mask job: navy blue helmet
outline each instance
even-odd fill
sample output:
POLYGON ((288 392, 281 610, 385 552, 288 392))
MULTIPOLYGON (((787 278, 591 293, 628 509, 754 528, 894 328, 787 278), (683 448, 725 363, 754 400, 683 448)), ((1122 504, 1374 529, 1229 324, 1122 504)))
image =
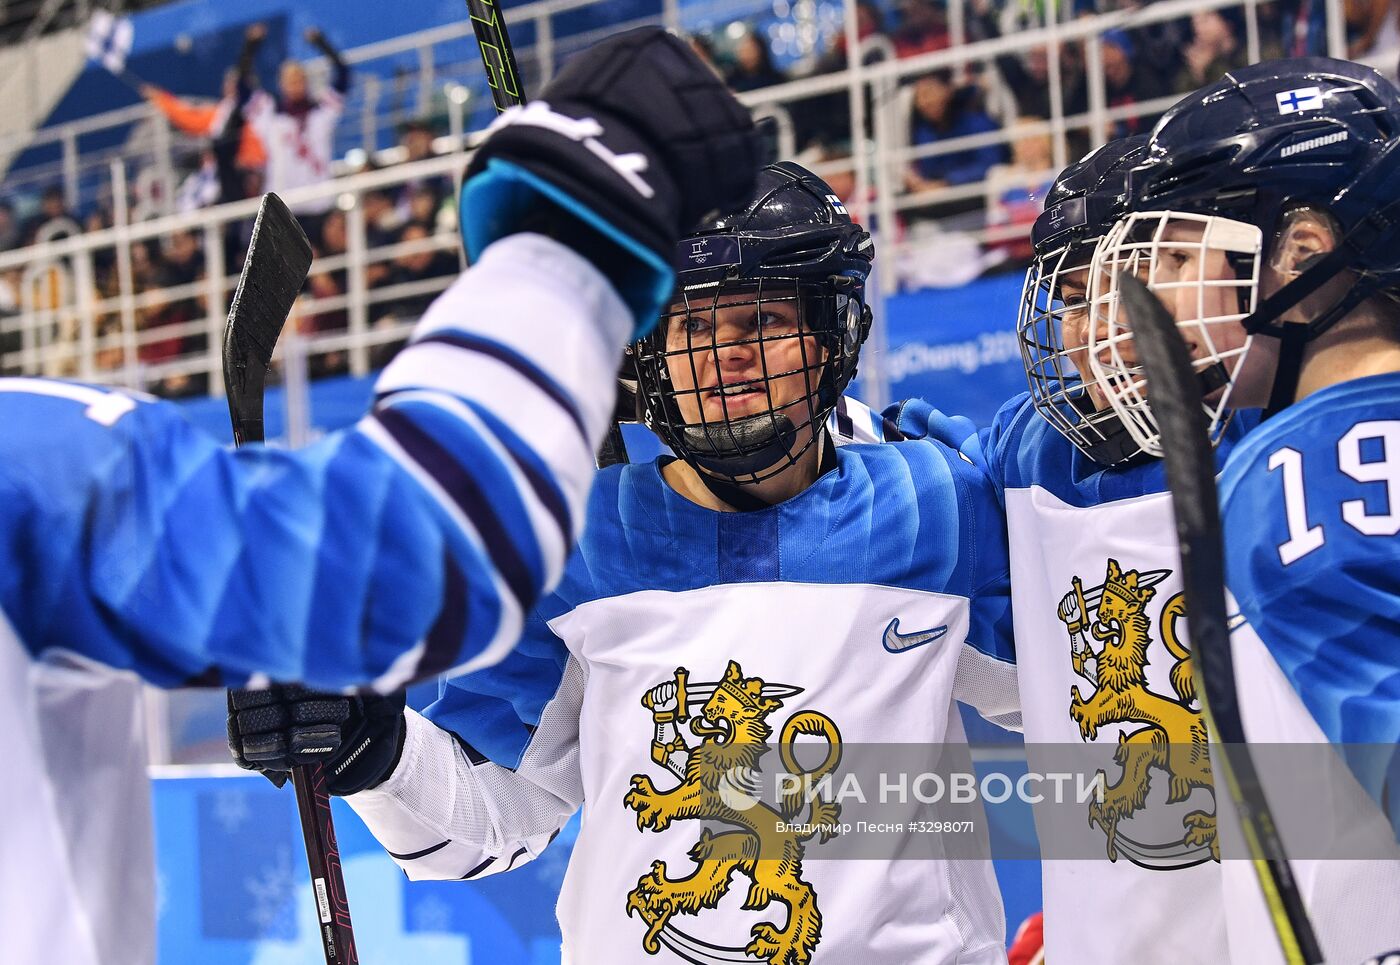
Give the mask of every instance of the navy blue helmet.
POLYGON ((855 373, 860 349, 872 322, 864 293, 875 250, 869 234, 851 219, 840 199, 824 181, 793 162, 778 162, 760 171, 755 192, 743 207, 703 225, 681 241, 676 254, 677 290, 655 333, 632 346, 642 420, 686 461, 736 483, 754 483, 782 471, 821 439, 822 426, 855 373), (720 323, 740 314, 754 320, 743 338, 719 340, 720 323), (739 354, 748 361, 730 363, 739 354))
POLYGON ((1046 196, 1043 211, 1033 224, 1031 239, 1037 258, 1043 258, 1069 244, 1091 244, 1104 234, 1126 210, 1128 198, 1128 172, 1147 158, 1147 135, 1137 135, 1111 141, 1066 167, 1058 176, 1046 196))
POLYGON ((1018 338, 1033 405, 1044 418, 1081 451, 1101 465, 1114 465, 1132 458, 1140 451, 1111 409, 1097 406, 1085 386, 1085 291, 1090 260, 1095 244, 1127 209, 1128 172, 1146 157, 1146 135, 1111 141, 1063 170, 1047 193, 1044 211, 1036 218, 1031 235, 1035 256, 1024 283, 1017 325, 1018 338))
POLYGON ((1158 123, 1150 138, 1148 160, 1131 173, 1129 186, 1135 211, 1177 211, 1216 215, 1258 226, 1267 247, 1288 211, 1305 204, 1323 209, 1334 219, 1342 237, 1337 249, 1309 266, 1271 297, 1261 300, 1243 322, 1246 331, 1279 337, 1284 341, 1271 409, 1292 398, 1302 346, 1372 295, 1400 283, 1400 92, 1376 71, 1351 62, 1319 57, 1261 63, 1232 72, 1173 106, 1158 123), (1343 270, 1356 272, 1356 283, 1343 299, 1306 325, 1283 323, 1284 314, 1343 270))

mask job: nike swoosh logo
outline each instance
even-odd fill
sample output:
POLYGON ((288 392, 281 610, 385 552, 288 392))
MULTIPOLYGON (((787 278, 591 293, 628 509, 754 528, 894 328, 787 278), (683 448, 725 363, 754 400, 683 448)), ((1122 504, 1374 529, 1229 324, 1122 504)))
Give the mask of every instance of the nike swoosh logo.
POLYGON ((913 649, 937 640, 946 635, 948 629, 947 625, 936 627, 926 631, 903 634, 899 632, 899 619, 895 617, 885 629, 883 637, 883 645, 888 652, 897 653, 913 649))

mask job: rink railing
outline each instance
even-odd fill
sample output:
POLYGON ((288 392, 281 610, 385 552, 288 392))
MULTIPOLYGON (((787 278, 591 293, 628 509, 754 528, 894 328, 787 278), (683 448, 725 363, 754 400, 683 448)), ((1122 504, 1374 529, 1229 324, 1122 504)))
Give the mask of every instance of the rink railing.
MULTIPOLYGON (((442 149, 484 116, 491 99, 469 22, 464 20, 351 49, 344 58, 358 68, 336 138, 337 154, 387 152, 384 162, 397 160, 392 148, 386 148, 398 123, 431 113, 445 117, 449 127, 442 149)), ((51 183, 63 184, 71 206, 94 196, 111 160, 123 157, 141 170, 137 208, 150 213, 166 213, 176 185, 173 154, 189 154, 196 144, 171 129, 161 114, 141 104, 35 132, 19 144, 0 137, 0 148, 11 150, 52 145, 61 157, 51 164, 29 166, 6 177, 6 192, 36 191, 51 183), (119 148, 86 149, 84 141, 114 128, 131 132, 119 148)), ((527 90, 536 90, 568 55, 611 32, 646 23, 664 25, 670 29, 709 31, 772 12, 768 0, 656 0, 656 13, 589 31, 556 38, 556 19, 605 0, 541 0, 510 8, 507 16, 516 35, 517 55, 527 90)), ((1041 24, 1021 25, 1001 40, 967 45, 968 0, 949 0, 948 19, 952 50, 964 52, 943 62, 910 57, 914 68, 882 76, 882 83, 945 64, 985 61, 999 53, 1025 51, 1046 42, 1051 31, 1063 42, 1093 36, 1118 26, 1143 26, 1190 14, 1193 10, 1235 8, 1243 12, 1247 26, 1244 42, 1251 61, 1259 59, 1258 0, 1160 0, 1143 8, 1054 23, 1058 4, 1047 4, 1041 24)), ((801 80, 756 92, 754 99, 770 104, 810 96, 803 91, 855 89, 857 70, 801 80)), ((1328 49, 1334 56, 1345 56, 1346 45, 1341 0, 1325 0, 1328 49)), ((1091 52, 1091 87, 1103 90, 1101 61, 1091 52)), ((1072 118, 1055 117, 1058 142, 1076 129, 1072 118)), ((1058 84, 1059 51, 1051 47, 1054 83, 1058 84)), ((795 65, 798 73, 813 66, 814 54, 795 65)), ((323 60, 308 62, 314 74, 329 69, 323 60)), ((846 0, 847 18, 853 17, 853 2, 846 0)))
MULTIPOLYGON (((237 281, 237 271, 225 268, 230 229, 235 237, 257 212, 255 199, 127 225, 118 210, 118 226, 0 255, 0 277, 18 290, 20 314, 0 320, 0 372, 58 376, 182 395, 170 387, 195 384, 210 395, 222 394, 219 344, 229 299, 237 281), (202 246, 205 274, 195 283, 169 287, 141 286, 132 246, 142 242, 164 243, 191 231, 202 246), (147 315, 164 305, 193 302, 199 309, 191 321, 151 326, 147 315), (176 339, 194 341, 198 348, 155 361, 141 361, 157 347, 176 339), (103 293, 96 288, 101 263, 114 268, 117 289, 103 293)), ((446 156, 367 173, 285 193, 289 205, 331 199, 346 218, 346 252, 315 259, 311 275, 344 275, 345 291, 332 297, 302 296, 287 327, 295 330, 321 315, 345 313, 344 330, 302 332, 301 344, 309 361, 343 352, 346 372, 362 376, 369 371, 372 349, 401 340, 413 323, 411 317, 385 321, 379 312, 400 301, 434 294, 449 285, 453 275, 370 290, 365 271, 371 265, 426 251, 458 251, 456 231, 436 231, 428 238, 371 248, 367 243, 363 198, 366 192, 397 187, 428 178, 443 177, 455 182, 464 160, 461 156, 446 156)))
MULTIPOLYGON (((997 203, 991 192, 1019 181, 1033 187, 1072 159, 1071 140, 1098 145, 1111 124, 1156 116, 1176 97, 1115 108, 1107 106, 1101 40, 1105 31, 1159 24, 1205 9, 1243 10, 1246 53, 1256 60, 1261 44, 1257 0, 1162 0, 1145 7, 1057 22, 1050 3, 1040 25, 904 59, 895 59, 888 39, 880 35, 857 43, 854 4, 846 3, 847 46, 861 54, 848 70, 791 81, 742 95, 747 104, 778 122, 780 149, 788 157, 796 152, 794 113, 815 98, 845 98, 853 135, 849 155, 803 158, 818 174, 854 178, 853 207, 875 231, 880 254, 875 301, 895 291, 931 241, 903 225, 920 216, 979 245, 992 246, 1024 239, 1028 225, 988 223, 997 203), (908 145, 909 79, 941 67, 966 77, 970 65, 985 65, 985 76, 996 77, 994 59, 1039 48, 1047 49, 1051 116, 1036 125, 1012 126, 1011 94, 997 81, 989 94, 1008 120, 1000 130, 919 147, 908 145), (904 173, 915 160, 1038 135, 1051 137, 1051 170, 915 193, 905 189, 904 173), (1088 110, 1075 116, 1064 113, 1062 44, 1084 43, 1088 110)), ((0 324, 0 368, 7 372, 60 375, 146 388, 220 393, 217 335, 234 279, 223 270, 226 226, 249 218, 257 202, 242 202, 183 216, 149 219, 151 186, 164 182, 157 163, 136 177, 142 188, 135 208, 118 212, 119 227, 68 241, 0 255, 0 276, 18 271, 22 317, 0 324), (185 288, 137 291, 129 246, 135 241, 164 239, 183 229, 201 236, 209 277, 185 288), (178 325, 143 328, 141 317, 163 301, 197 299, 198 318, 178 325), (118 267, 119 288, 106 294, 94 292, 95 265, 105 251, 118 267), (174 338, 191 339, 196 343, 161 361, 140 362, 151 346, 174 338)), ((344 272, 347 289, 334 297, 303 300, 302 317, 345 312, 345 328, 306 334, 312 362, 343 352, 349 373, 367 372, 378 347, 401 340, 411 320, 378 321, 383 305, 445 287, 445 279, 399 291, 370 289, 363 269, 408 251, 367 248, 360 200, 365 190, 460 171, 468 97, 458 85, 451 133, 436 144, 454 155, 353 176, 287 195, 289 201, 334 197, 347 219, 348 250, 340 257, 318 260, 313 272, 344 272)), ((511 9, 512 23, 534 22, 534 43, 521 49, 522 71, 539 81, 565 53, 549 39, 551 18, 596 0, 544 0, 511 9)), ((459 41, 467 25, 456 24, 350 52, 359 64, 459 41)), ((884 402, 885 383, 879 370, 883 334, 878 324, 862 366, 872 403, 884 402)), ((690 23, 695 10, 734 10, 736 0, 721 0, 702 8, 667 0, 665 19, 690 23)), ((967 35, 961 2, 949 7, 954 39, 967 35)), ((445 232, 413 246, 447 249, 456 244, 454 233, 445 232)), ((439 61, 425 56, 419 68, 440 85, 439 61)), ((1329 44, 1345 45, 1338 18, 1329 19, 1329 44)), ((127 177, 128 164, 108 159, 108 168, 119 183, 127 177)), ((112 193, 121 209, 131 186, 117 183, 112 193)), ((1328 15, 1339 12, 1339 0, 1327 0, 1328 15)), ((568 40, 569 46, 594 39, 581 34, 568 40)), ((95 130, 96 119, 89 119, 79 131, 95 130)), ((393 150, 379 158, 394 161, 393 150)))

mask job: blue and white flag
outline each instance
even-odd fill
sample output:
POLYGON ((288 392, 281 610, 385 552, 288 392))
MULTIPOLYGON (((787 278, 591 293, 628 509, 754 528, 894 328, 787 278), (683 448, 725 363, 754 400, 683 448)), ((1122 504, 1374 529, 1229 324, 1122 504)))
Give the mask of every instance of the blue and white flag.
POLYGON ((1315 86, 1286 91, 1276 94, 1279 113, 1284 114, 1297 113, 1306 110, 1319 109, 1324 106, 1324 100, 1321 88, 1315 86))
POLYGON ((113 74, 122 75, 133 43, 134 30, 131 18, 116 18, 110 12, 98 10, 93 14, 85 44, 86 54, 89 60, 100 64, 113 74))

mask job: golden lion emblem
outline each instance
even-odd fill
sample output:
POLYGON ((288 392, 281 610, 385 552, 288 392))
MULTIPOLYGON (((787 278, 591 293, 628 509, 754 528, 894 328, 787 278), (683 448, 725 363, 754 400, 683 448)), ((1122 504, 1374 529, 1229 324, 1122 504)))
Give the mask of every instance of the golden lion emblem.
MULTIPOLYGON (((1100 728, 1113 724, 1144 724, 1137 730, 1120 732, 1114 759, 1122 770, 1118 782, 1108 786, 1106 772, 1098 771, 1103 796, 1090 804, 1089 819, 1106 833, 1108 858, 1116 861, 1120 851, 1119 823, 1144 807, 1153 767, 1166 773, 1169 781, 1168 803, 1184 802, 1198 786, 1214 793, 1205 722, 1199 709, 1191 707, 1196 697, 1190 654, 1178 636, 1177 625, 1185 611, 1184 594, 1178 593, 1163 606, 1160 617, 1161 641, 1175 662, 1168 673, 1175 696, 1165 696, 1149 689, 1146 674, 1152 623, 1145 610, 1156 593, 1155 587, 1170 571, 1124 572, 1117 560, 1110 559, 1092 621, 1082 581, 1075 575, 1072 589, 1061 601, 1058 616, 1070 633, 1073 671, 1096 686, 1086 700, 1075 685, 1071 687, 1069 712, 1085 741, 1094 741, 1100 728), (1090 659, 1096 664, 1092 677, 1087 669, 1090 659), (1103 645, 1097 651, 1087 637, 1103 645)), ((1184 815, 1180 849, 1169 857, 1146 855, 1135 845, 1129 859, 1148 866, 1179 866, 1219 857, 1214 813, 1198 810, 1184 815)))
MULTIPOLYGON (((824 843, 833 836, 840 806, 818 794, 793 793, 774 806, 758 801, 752 783, 773 732, 766 719, 800 689, 744 677, 739 664, 731 660, 719 683, 691 685, 684 667, 676 671, 674 679, 655 686, 641 699, 656 723, 651 758, 681 781, 669 790, 659 790, 647 775, 635 774, 623 804, 637 813, 638 830, 664 831, 676 820, 707 819, 736 829, 719 833, 703 830, 689 854, 696 864, 686 877, 670 878, 665 862, 657 860, 627 897, 627 916, 637 912, 648 927, 641 944, 648 954, 657 954, 663 944, 692 961, 704 961, 685 953, 696 943, 671 923, 674 914, 694 915, 718 906, 736 871, 750 880, 744 909, 763 910, 776 900, 788 908, 786 926, 763 921, 752 928, 751 939, 745 946, 725 949, 708 946, 711 951, 744 954, 777 965, 806 965, 820 941, 822 921, 814 888, 801 877, 806 842, 819 833, 824 843), (703 709, 689 727, 700 743, 690 746, 679 728, 703 699, 703 709), (792 827, 806 803, 810 807, 801 831, 792 827)), ((804 776, 810 788, 838 766, 841 740, 834 723, 825 715, 811 710, 794 713, 781 728, 780 757, 789 774, 804 776), (827 755, 818 767, 805 771, 792 756, 792 744, 800 734, 824 739, 827 755)))

